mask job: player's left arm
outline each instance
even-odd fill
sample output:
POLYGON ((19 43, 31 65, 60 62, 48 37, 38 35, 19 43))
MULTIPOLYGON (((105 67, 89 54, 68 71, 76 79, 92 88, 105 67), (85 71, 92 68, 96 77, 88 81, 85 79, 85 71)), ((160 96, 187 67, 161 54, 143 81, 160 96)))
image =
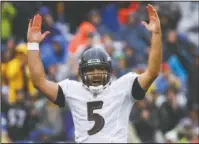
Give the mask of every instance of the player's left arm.
POLYGON ((146 29, 150 31, 152 35, 151 40, 151 50, 149 55, 148 64, 147 70, 142 74, 138 76, 137 80, 141 88, 146 92, 150 86, 158 76, 160 72, 162 59, 162 36, 160 22, 158 15, 156 11, 153 6, 149 4, 147 7, 149 18, 150 21, 148 25, 146 22, 142 22, 142 23, 146 28, 146 29))

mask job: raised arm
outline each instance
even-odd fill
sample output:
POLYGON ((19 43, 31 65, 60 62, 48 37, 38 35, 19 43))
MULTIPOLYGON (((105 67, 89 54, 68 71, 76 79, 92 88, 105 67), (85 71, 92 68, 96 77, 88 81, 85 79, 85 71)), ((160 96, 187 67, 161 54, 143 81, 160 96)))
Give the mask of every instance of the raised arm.
POLYGON ((28 48, 28 63, 30 74, 34 87, 38 89, 40 91, 45 94, 45 95, 50 101, 55 102, 56 99, 58 94, 58 89, 59 87, 57 83, 51 82, 46 79, 46 77, 42 63, 40 58, 39 45, 39 43, 51 32, 48 32, 48 31, 42 34, 41 35, 41 31, 42 17, 39 15, 35 15, 33 19, 31 19, 29 23, 27 35, 27 39, 28 43, 27 42, 28 48))
POLYGON ((151 48, 148 61, 148 66, 146 71, 138 77, 138 81, 143 90, 147 91, 150 86, 157 77, 159 75, 161 67, 162 57, 162 35, 161 31, 160 22, 158 15, 156 11, 153 7, 153 6, 149 4, 147 7, 149 18, 150 21, 148 25, 146 22, 142 22, 143 25, 152 33, 151 42, 151 48))

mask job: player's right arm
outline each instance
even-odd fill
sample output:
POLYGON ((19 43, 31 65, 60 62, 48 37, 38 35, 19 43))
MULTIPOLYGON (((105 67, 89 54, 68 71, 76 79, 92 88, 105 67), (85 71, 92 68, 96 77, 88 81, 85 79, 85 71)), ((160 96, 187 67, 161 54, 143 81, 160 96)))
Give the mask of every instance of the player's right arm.
POLYGON ((61 88, 58 84, 47 80, 46 77, 44 70, 43 65, 40 58, 39 45, 39 44, 50 32, 48 31, 41 34, 41 30, 42 18, 39 14, 35 15, 33 19, 31 19, 29 23, 27 35, 28 47, 28 63, 31 79, 34 86, 36 88, 40 91, 45 94, 45 96, 52 102, 56 104, 59 93, 62 93, 62 99, 60 100, 63 100, 63 92, 61 88))

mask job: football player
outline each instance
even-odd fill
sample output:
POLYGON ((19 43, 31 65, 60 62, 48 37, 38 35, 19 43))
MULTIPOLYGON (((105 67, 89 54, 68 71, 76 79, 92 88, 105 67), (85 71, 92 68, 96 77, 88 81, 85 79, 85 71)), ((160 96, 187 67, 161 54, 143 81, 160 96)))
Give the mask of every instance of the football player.
POLYGON ((127 143, 128 127, 129 117, 131 109, 135 102, 144 98, 146 92, 152 83, 160 73, 160 70, 162 58, 162 38, 160 23, 158 15, 153 6, 149 4, 146 8, 148 12, 150 23, 142 22, 142 24, 152 33, 151 44, 151 49, 147 69, 144 73, 139 75, 135 73, 131 72, 112 82, 111 79, 111 73, 112 69, 111 64, 111 59, 105 51, 99 48, 91 48, 85 51, 82 55, 79 67, 79 72, 82 81, 80 82, 67 79, 57 83, 51 82, 47 80, 39 54, 39 44, 50 32, 48 31, 41 34, 42 17, 38 14, 34 16, 34 18, 30 20, 27 34, 28 46, 28 63, 32 80, 35 87, 46 95, 49 100, 61 107, 64 107, 66 101, 67 102, 72 113, 75 129, 75 141, 79 143, 86 142, 105 142, 110 143, 114 142, 121 143, 127 143))
POLYGON ((20 90, 16 90, 16 103, 11 105, 7 104, 8 103, 3 103, 2 107, 3 109, 2 113, 4 114, 7 122, 7 133, 11 141, 15 142, 20 141, 27 139, 31 131, 34 127, 37 120, 38 120, 38 116, 32 114, 32 112, 33 110, 31 105, 30 104, 28 105, 26 104, 27 100, 26 98, 27 96, 25 92, 23 90, 19 89, 20 90))

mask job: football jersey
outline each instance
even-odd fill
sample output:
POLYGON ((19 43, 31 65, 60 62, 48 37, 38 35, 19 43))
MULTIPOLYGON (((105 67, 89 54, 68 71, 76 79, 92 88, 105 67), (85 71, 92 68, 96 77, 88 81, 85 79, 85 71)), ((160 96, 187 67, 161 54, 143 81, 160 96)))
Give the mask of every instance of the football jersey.
POLYGON ((21 140, 25 139, 28 135, 30 131, 31 130, 29 125, 30 119, 30 112, 29 108, 22 104, 15 104, 13 105, 9 105, 5 108, 4 112, 6 117, 7 123, 7 128, 8 136, 14 141, 21 140))
POLYGON ((103 143, 127 143, 128 129, 129 117, 133 104, 137 101, 133 97, 131 93, 133 83, 135 79, 138 75, 135 73, 129 72, 131 73, 126 74, 120 78, 112 82, 109 87, 106 88, 101 94, 95 95, 88 90, 84 87, 82 82, 73 81, 68 79, 62 81, 58 83, 62 89, 66 100, 70 108, 72 115, 74 123, 75 131, 75 141, 79 143, 81 142, 88 143, 92 142, 92 143, 96 142, 103 143))

